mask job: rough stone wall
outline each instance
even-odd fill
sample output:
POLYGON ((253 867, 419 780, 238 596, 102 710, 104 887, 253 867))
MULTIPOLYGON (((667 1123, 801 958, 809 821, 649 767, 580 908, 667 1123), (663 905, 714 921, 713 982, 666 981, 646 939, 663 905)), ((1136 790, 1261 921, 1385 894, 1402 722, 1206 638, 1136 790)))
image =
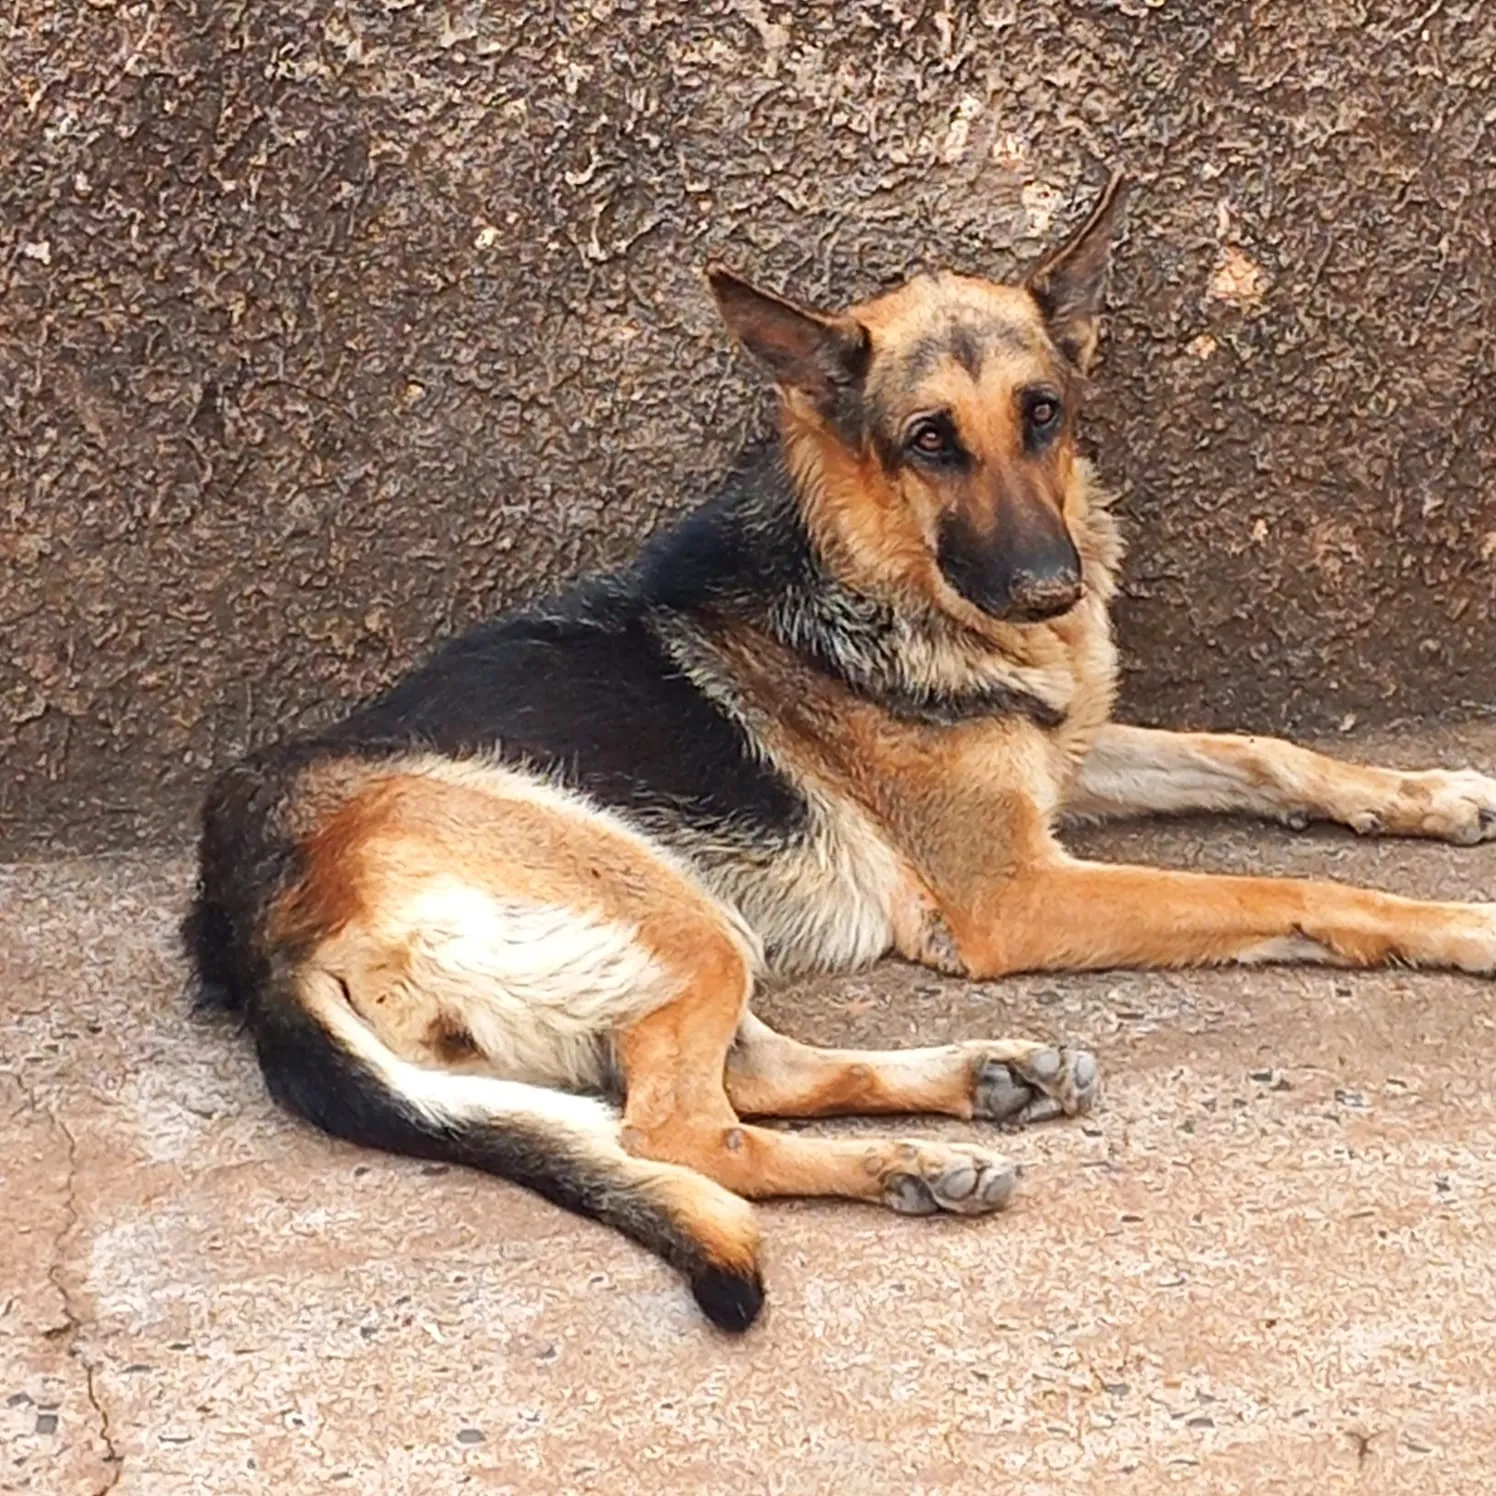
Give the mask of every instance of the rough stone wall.
POLYGON ((460 3, 180 0, 74 6, 16 0, 0 63, 0 630, 0 845, 89 845, 173 830, 211 768, 255 736, 379 685, 439 632, 628 549, 694 494, 765 415, 765 397, 717 329, 698 271, 712 254, 803 297, 850 301, 924 264, 1007 274, 1077 212, 1113 163, 1140 182, 1114 281, 1115 314, 1090 428, 1134 537, 1122 618, 1131 714, 1186 723, 1316 728, 1496 702, 1496 256, 1495 8, 1479 0, 1408 6, 1370 0, 984 0, 980 3, 621 0, 460 3))

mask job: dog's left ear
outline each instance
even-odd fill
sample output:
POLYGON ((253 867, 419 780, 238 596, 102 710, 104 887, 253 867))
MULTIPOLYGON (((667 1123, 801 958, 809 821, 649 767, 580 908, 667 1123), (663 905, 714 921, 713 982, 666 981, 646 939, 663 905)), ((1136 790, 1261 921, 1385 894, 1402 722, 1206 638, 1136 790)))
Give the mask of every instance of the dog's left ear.
POLYGON ((1094 209, 1079 229, 1064 244, 1046 254, 1026 276, 1024 284, 1038 305, 1052 340, 1069 361, 1083 372, 1088 371, 1095 357, 1099 335, 1099 321, 1111 248, 1125 195, 1125 175, 1115 170, 1094 209))
POLYGON ((865 375, 870 356, 870 336, 856 319, 808 310, 772 293, 760 289, 718 265, 707 269, 708 280, 726 326, 781 387, 799 390, 811 396, 823 411, 834 411, 842 395, 856 387, 865 375))

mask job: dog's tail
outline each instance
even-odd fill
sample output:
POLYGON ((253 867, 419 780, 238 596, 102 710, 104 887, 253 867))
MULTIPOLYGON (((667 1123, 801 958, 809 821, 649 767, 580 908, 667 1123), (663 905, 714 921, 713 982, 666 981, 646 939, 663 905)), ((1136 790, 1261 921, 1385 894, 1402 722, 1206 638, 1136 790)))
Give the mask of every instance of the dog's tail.
POLYGON ((273 976, 251 1005, 250 1022, 268 1089, 280 1103, 335 1136, 396 1153, 477 1168, 527 1187, 564 1208, 610 1225, 664 1259, 685 1275, 702 1310, 722 1330, 741 1333, 755 1321, 764 1300, 757 1264, 758 1234, 749 1204, 695 1170, 634 1158, 620 1145, 621 1121, 615 1109, 596 1099, 517 1082, 421 1067, 394 1054, 351 1008, 339 978, 310 965, 273 976))

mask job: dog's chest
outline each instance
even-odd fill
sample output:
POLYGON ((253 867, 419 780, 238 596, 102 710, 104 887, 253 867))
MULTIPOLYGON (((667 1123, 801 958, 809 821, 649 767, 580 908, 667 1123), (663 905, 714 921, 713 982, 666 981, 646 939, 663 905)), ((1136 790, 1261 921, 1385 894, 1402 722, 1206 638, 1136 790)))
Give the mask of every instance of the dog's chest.
POLYGON ((1074 684, 1063 723, 1047 732, 1057 775, 1066 784, 1090 749, 1103 725, 1110 719, 1116 696, 1118 654, 1105 601, 1092 593, 1070 622, 1066 643, 1070 670, 1074 684))
POLYGON ((722 870, 731 886, 720 886, 762 937, 772 965, 782 970, 845 969, 871 962, 889 949, 916 950, 933 908, 960 902, 1011 864, 1016 843, 1039 832, 1058 804, 1059 791, 1045 734, 1021 717, 950 726, 897 722, 864 701, 815 699, 809 688, 795 712, 783 712, 774 731, 773 756, 795 781, 810 810, 805 832, 762 862, 722 870))

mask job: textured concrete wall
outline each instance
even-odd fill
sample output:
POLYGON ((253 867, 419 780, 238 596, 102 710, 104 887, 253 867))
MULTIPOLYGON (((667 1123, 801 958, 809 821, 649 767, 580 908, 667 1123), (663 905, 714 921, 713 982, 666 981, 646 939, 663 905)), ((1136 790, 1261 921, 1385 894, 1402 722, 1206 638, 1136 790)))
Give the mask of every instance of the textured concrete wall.
POLYGON ((107 842, 172 827, 212 766, 257 733, 379 684, 440 631, 628 547, 686 499, 765 415, 763 395, 725 347, 697 273, 710 253, 804 296, 851 299, 926 263, 1004 274, 1072 215, 1114 162, 1139 178, 1092 430, 1135 538, 1123 615, 1130 711, 1198 723, 1320 727, 1496 701, 1495 129, 1490 112, 1496 9, 1478 0, 1412 7, 1370 0, 994 0, 965 4, 652 0, 462 4, 213 0, 72 6, 17 0, 5 46, 0 148, 0 629, 0 841, 107 842))

